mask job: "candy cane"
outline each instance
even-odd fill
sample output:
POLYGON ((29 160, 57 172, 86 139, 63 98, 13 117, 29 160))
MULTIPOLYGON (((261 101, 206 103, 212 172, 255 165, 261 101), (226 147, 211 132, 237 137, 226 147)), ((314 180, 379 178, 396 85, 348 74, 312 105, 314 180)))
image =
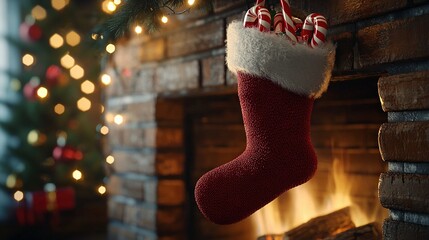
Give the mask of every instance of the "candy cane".
POLYGON ((304 41, 306 43, 311 40, 310 46, 314 48, 315 47, 319 45, 321 45, 326 42, 327 27, 328 27, 327 23, 326 18, 321 15, 316 13, 311 13, 305 20, 301 34, 304 41))
POLYGON ((257 18, 258 20, 257 12, 257 8, 260 6, 255 6, 251 8, 246 12, 246 14, 244 20, 244 27, 249 28, 258 26, 257 25, 257 18))
POLYGON ((283 14, 281 13, 277 13, 274 17, 274 32, 277 34, 286 32, 285 31, 284 25, 284 21, 283 14))
POLYGON ((265 7, 259 6, 255 6, 250 9, 247 12, 245 16, 244 23, 244 27, 249 28, 254 27, 258 27, 261 32, 269 32, 271 27, 271 16, 269 11, 265 7))
POLYGON ((294 22, 293 23, 291 12, 290 5, 288 0, 281 0, 282 11, 284 19, 285 25, 285 31, 286 35, 291 41, 296 42, 297 42, 297 38, 295 34, 296 30, 294 22))
POLYGON ((256 2, 256 6, 265 6, 265 0, 257 0, 256 2))

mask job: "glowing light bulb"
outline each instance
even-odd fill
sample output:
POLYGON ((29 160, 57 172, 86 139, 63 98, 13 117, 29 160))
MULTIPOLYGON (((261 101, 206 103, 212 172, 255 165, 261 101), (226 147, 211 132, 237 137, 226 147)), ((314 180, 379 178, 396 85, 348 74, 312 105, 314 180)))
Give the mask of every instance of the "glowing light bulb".
POLYGON ((124 120, 123 116, 119 114, 118 114, 114 116, 114 122, 118 125, 122 124, 124 120))
POLYGON ((24 193, 21 191, 16 191, 14 194, 14 199, 19 202, 20 200, 21 202, 24 198, 24 193))
POLYGON ((110 54, 114 53, 116 49, 116 48, 114 44, 108 44, 106 47, 106 51, 110 54))
POLYGON ((68 3, 68 1, 64 0, 51 0, 51 4, 54 9, 58 11, 64 8, 68 3))
POLYGON ((84 75, 84 69, 78 65, 73 66, 70 70, 70 76, 73 78, 77 80, 82 78, 84 75))
POLYGON ((106 126, 102 126, 100 129, 100 133, 104 135, 107 135, 109 132, 109 128, 106 126))
POLYGON ((61 45, 62 47, 64 43, 64 39, 58 34, 56 33, 50 37, 49 42, 50 46, 56 49, 61 47, 61 45))
POLYGON ((12 174, 11 174, 7 177, 6 182, 6 186, 9 188, 14 188, 17 184, 17 179, 16 175, 12 174))
POLYGON ((95 86, 91 81, 87 80, 85 80, 81 85, 81 90, 83 93, 90 94, 94 92, 95 90, 95 86))
POLYGON ((73 57, 68 54, 64 55, 60 60, 61 64, 64 68, 68 69, 72 68, 75 64, 75 61, 73 57))
POLYGON ((115 0, 112 2, 116 5, 122 4, 120 3, 123 1, 120 0, 115 0))
POLYGON ((188 1, 188 5, 192 6, 195 2, 195 0, 188 0, 187 3, 188 1))
POLYGON ((106 187, 104 186, 99 186, 98 191, 101 195, 105 194, 106 192, 106 187))
POLYGON ((28 133, 27 137, 27 140, 29 144, 34 145, 39 141, 39 135, 40 135, 38 131, 36 130, 32 130, 28 133))
POLYGON ((136 26, 134 30, 137 34, 141 34, 143 30, 141 26, 136 26))
POLYGON ((65 111, 65 106, 61 104, 56 104, 54 108, 55 113, 59 115, 63 114, 65 111))
POLYGON ((76 170, 73 171, 72 176, 75 180, 79 180, 82 179, 82 172, 76 169, 76 170))
POLYGON ((37 91, 37 95, 42 99, 46 98, 48 95, 48 89, 44 87, 39 87, 37 91))
POLYGON ((113 164, 115 160, 113 156, 110 155, 106 157, 106 163, 111 164, 113 164))
POLYGON ((166 24, 168 21, 169 20, 167 16, 162 16, 161 20, 162 22, 162 23, 166 24))
POLYGON ((77 102, 77 105, 78 109, 84 112, 89 110, 91 107, 91 101, 88 99, 84 97, 80 98, 77 102))
POLYGON ((114 12, 116 9, 117 8, 115 3, 111 1, 110 0, 107 4, 107 10, 111 12, 114 12))
POLYGON ((34 64, 35 60, 33 56, 29 54, 25 54, 22 58, 22 63, 26 66, 30 66, 34 64))
POLYGON ((66 41, 69 45, 73 47, 74 46, 78 45, 80 43, 81 39, 80 35, 74 31, 69 31, 71 32, 67 33, 66 37, 66 41))
POLYGON ((47 14, 46 10, 42 7, 40 5, 36 5, 31 11, 31 14, 34 19, 38 20, 42 20, 46 18, 47 14))
POLYGON ((110 75, 106 74, 104 74, 101 76, 101 80, 103 84, 107 86, 108 85, 110 85, 112 80, 111 79, 110 75))

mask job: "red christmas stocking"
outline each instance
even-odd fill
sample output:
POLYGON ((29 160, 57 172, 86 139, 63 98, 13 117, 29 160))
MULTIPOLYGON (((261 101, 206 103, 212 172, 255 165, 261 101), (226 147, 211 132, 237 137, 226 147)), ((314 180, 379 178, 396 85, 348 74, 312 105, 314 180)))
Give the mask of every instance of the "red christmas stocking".
POLYGON ((230 224, 244 219, 289 189, 304 183, 312 177, 317 167, 317 159, 310 138, 310 120, 314 99, 319 97, 327 89, 333 65, 335 48, 330 44, 315 49, 299 44, 293 44, 282 37, 267 33, 263 33, 254 28, 244 28, 240 22, 233 22, 227 29, 227 63, 230 70, 238 76, 238 90, 247 140, 247 145, 245 150, 242 154, 232 161, 214 169, 202 176, 196 184, 195 197, 199 208, 206 218, 218 224, 230 224))

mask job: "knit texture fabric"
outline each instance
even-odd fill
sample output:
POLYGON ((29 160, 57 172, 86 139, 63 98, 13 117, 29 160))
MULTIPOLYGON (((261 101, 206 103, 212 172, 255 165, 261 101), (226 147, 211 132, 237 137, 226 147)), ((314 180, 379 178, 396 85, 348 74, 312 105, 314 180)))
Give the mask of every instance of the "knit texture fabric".
POLYGON ((230 224, 242 220, 277 197, 285 191, 309 180, 313 175, 317 167, 317 159, 310 140, 310 119, 314 99, 296 94, 287 90, 267 79, 240 72, 238 72, 238 91, 246 134, 247 146, 244 152, 234 160, 207 173, 198 181, 195 190, 195 196, 198 206, 205 217, 217 224, 230 224))

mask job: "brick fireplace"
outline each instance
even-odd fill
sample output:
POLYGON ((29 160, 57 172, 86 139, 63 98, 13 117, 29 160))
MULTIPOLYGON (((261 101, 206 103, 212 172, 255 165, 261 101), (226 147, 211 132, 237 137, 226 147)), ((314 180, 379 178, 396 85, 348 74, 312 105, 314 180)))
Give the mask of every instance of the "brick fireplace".
MULTIPOLYGON (((236 79, 226 70, 224 44, 226 27, 231 20, 241 19, 243 11, 248 8, 244 1, 219 1, 214 1, 213 12, 181 15, 162 31, 150 36, 133 36, 119 44, 106 71, 112 78, 112 84, 106 91, 106 120, 110 129, 105 152, 115 158, 115 163, 106 166, 109 177, 109 238, 114 239, 255 239, 259 234, 253 218, 228 226, 214 225, 203 218, 196 207, 193 198, 193 188, 197 179, 205 172, 234 158, 245 148, 245 138, 238 99, 236 95, 236 79), (121 114, 126 121, 118 126, 112 122, 115 114, 121 114)), ((319 167, 316 176, 304 188, 310 191, 317 208, 321 208, 333 190, 332 185, 339 185, 333 172, 340 171, 343 183, 347 182, 347 189, 351 203, 370 215, 370 221, 382 222, 385 217, 384 232, 385 239, 415 239, 409 233, 417 231, 424 240, 429 234, 427 189, 428 181, 428 102, 429 82, 427 72, 421 72, 429 69, 429 37, 425 34, 429 19, 429 3, 420 0, 378 1, 333 0, 325 1, 307 0, 303 1, 291 1, 292 6, 307 12, 319 12, 326 15, 331 25, 330 37, 337 45, 337 54, 334 74, 328 91, 315 105, 312 118, 312 138, 319 160, 319 167), (408 206, 393 196, 410 196, 406 189, 415 189, 416 200, 408 206), (380 173, 380 193, 382 206, 392 209, 390 215, 381 207, 378 192, 380 173), (334 162, 340 162, 340 169, 334 170, 334 162), (420 187, 414 188, 416 181, 420 187), (383 154, 379 153, 379 144, 383 154)), ((291 218, 292 194, 288 193, 280 197, 278 210, 284 219, 291 218)))

